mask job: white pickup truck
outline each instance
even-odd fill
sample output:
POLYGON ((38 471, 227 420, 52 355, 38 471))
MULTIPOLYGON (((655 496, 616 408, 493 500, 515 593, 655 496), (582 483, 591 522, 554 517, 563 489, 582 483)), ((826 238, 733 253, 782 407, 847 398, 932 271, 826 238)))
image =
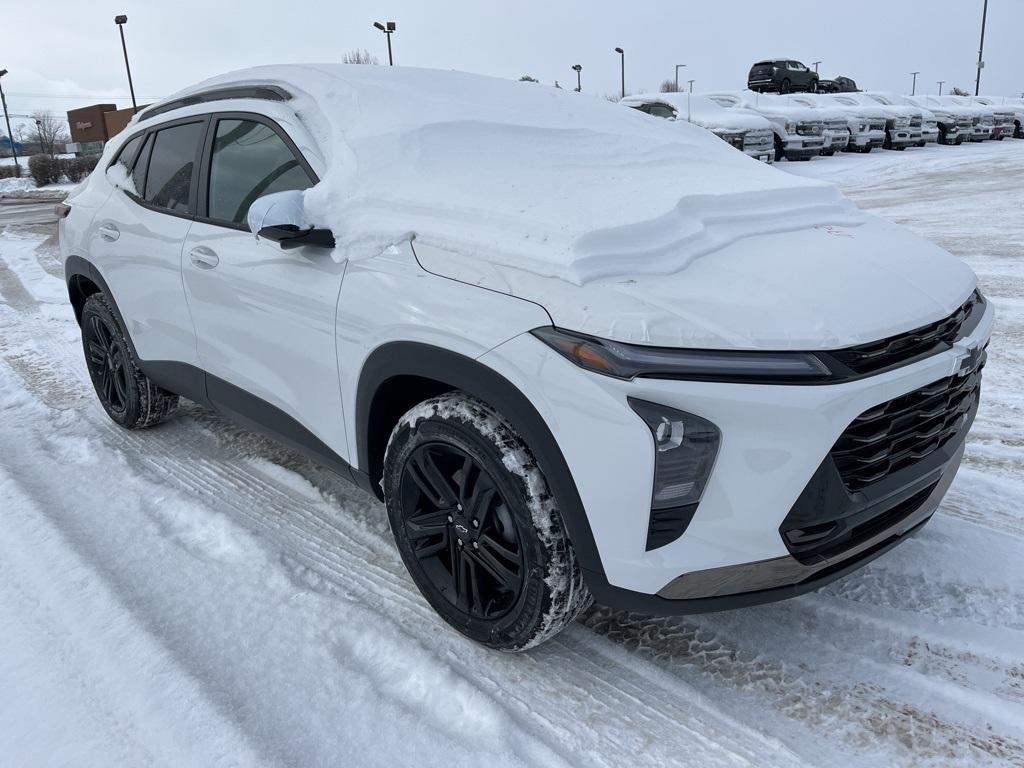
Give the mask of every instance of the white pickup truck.
POLYGON ((752 111, 768 120, 774 132, 774 158, 776 162, 784 158, 788 160, 808 160, 820 154, 824 148, 825 134, 825 123, 818 112, 811 108, 789 103, 786 97, 745 91, 723 91, 703 94, 727 110, 752 111))
POLYGON ((707 129, 737 149, 754 158, 769 163, 774 161, 773 130, 768 120, 755 112, 741 109, 727 109, 706 96, 678 92, 631 95, 621 100, 621 104, 657 117, 688 122, 707 129))

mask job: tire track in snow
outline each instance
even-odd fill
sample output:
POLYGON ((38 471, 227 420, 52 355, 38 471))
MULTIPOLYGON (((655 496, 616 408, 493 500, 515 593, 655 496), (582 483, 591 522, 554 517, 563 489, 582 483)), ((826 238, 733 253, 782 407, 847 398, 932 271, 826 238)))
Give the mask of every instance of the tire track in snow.
MULTIPOLYGON (((442 664, 444 655, 466 655, 465 641, 455 639, 430 610, 407 578, 391 542, 377 534, 365 537, 362 527, 344 523, 344 513, 330 507, 319 494, 301 493, 270 478, 248 459, 243 459, 184 418, 146 433, 126 433, 109 423, 95 402, 86 406, 90 421, 97 421, 104 450, 118 452, 134 472, 156 483, 169 484, 198 498, 213 500, 213 506, 270 541, 272 548, 284 553, 332 584, 341 594, 354 595, 387 619, 398 608, 404 630, 444 649, 432 651, 442 664), (390 607, 379 611, 382 596, 390 607)), ((570 664, 566 675, 546 667, 547 694, 539 699, 535 687, 520 698, 496 681, 488 692, 495 700, 515 701, 516 713, 547 733, 550 748, 568 738, 588 753, 605 755, 598 764, 657 764, 684 749, 697 754, 696 743, 705 743, 707 761, 719 760, 735 737, 720 733, 712 741, 704 732, 715 732, 716 715, 711 711, 697 718, 698 730, 682 724, 695 718, 691 702, 683 708, 649 700, 648 686, 637 685, 628 671, 592 669, 592 676, 581 681, 570 664), (608 727, 581 729, 581 724, 564 705, 564 690, 589 689, 589 717, 602 724, 620 723, 613 735, 608 727), (657 749, 648 748, 648 757, 625 753, 616 756, 616 745, 628 744, 632 733, 656 734, 657 749), (626 715, 619 709, 624 691, 634 689, 634 710, 626 715), (644 723, 644 728, 633 727, 637 719, 644 723), (540 700, 552 702, 541 707, 540 700)), ((91 387, 78 351, 69 356, 61 346, 43 343, 33 352, 58 360, 64 355, 62 368, 84 387, 91 387)), ((331 492, 345 508, 376 508, 376 515, 383 521, 383 507, 354 487, 342 489, 339 480, 331 492)), ((731 762, 754 764, 764 738, 754 732, 744 733, 731 762)), ((473 675, 478 680, 493 679, 494 654, 472 647, 470 653, 479 667, 473 675)), ((58 398, 50 377, 32 382, 41 400, 58 398)), ((516 660, 501 664, 511 680, 518 676, 516 660)), ((42 440, 44 447, 53 452, 59 440, 42 440)))
MULTIPOLYGON (((281 520, 273 524, 280 532, 281 538, 277 543, 284 552, 294 549, 300 553, 300 558, 308 558, 311 580, 321 580, 331 590, 346 591, 347 568, 351 567, 346 560, 332 559, 327 552, 333 545, 330 535, 337 535, 338 525, 335 519, 344 512, 326 512, 316 502, 307 517, 296 520, 294 525, 282 528, 281 520), (305 538, 310 537, 312 531, 319 531, 322 538, 319 548, 303 543, 305 538)), ((352 553, 357 559, 373 555, 395 560, 393 549, 382 533, 387 531, 380 511, 374 512, 374 503, 367 497, 353 498, 350 491, 341 491, 323 477, 320 471, 304 464, 302 459, 288 461, 285 457, 285 466, 314 483, 312 489, 323 493, 323 498, 349 508, 355 507, 357 520, 365 524, 362 531, 346 530, 344 521, 340 524, 343 536, 370 540, 362 543, 369 549, 352 553), (365 537, 367 529, 374 535, 365 537)), ((615 645, 606 642, 612 633, 605 633, 605 637, 596 637, 580 630, 572 630, 565 640, 560 641, 558 651, 564 655, 565 663, 583 667, 594 663, 586 655, 597 647, 600 656, 608 658, 615 655, 616 645, 628 652, 633 649, 635 637, 649 635, 657 640, 659 633, 656 620, 645 620, 637 618, 635 622, 636 630, 635 634, 624 633, 622 638, 615 638, 615 645), (580 649, 575 651, 563 650, 575 647, 580 649)), ((245 462, 241 462, 244 469, 227 488, 234 487, 246 502, 271 500, 266 515, 257 513, 252 524, 265 527, 271 524, 267 517, 280 513, 279 504, 295 504, 294 500, 283 502, 275 492, 265 496, 266 488, 260 488, 258 500, 254 496, 253 484, 270 484, 278 492, 281 479, 280 473, 266 472, 256 466, 257 478, 252 480, 253 467, 244 468, 245 462)), ((772 681, 775 685, 779 678, 763 673, 750 672, 751 665, 744 663, 742 646, 734 644, 731 650, 732 661, 728 652, 724 658, 714 653, 694 662, 702 676, 714 676, 720 668, 731 664, 737 667, 735 678, 753 680, 772 681)), ((659 678, 664 687, 655 691, 645 690, 642 684, 637 683, 638 701, 649 702, 657 698, 656 693, 669 699, 680 699, 694 693, 690 683, 672 673, 659 678)), ((423 622, 437 624, 429 610, 424 610, 417 593, 405 589, 392 592, 387 598, 402 602, 402 611, 419 609, 414 615, 416 623, 423 622)), ((222 469, 218 460, 207 475, 193 473, 192 479, 202 496, 216 499, 225 492, 224 485, 218 485, 218 470, 222 469)), ((387 586, 382 580, 389 578, 407 582, 401 569, 384 568, 378 582, 368 578, 362 585, 366 597, 370 599, 384 591, 387 586)), ((255 457, 266 456, 266 448, 251 437, 247 440, 240 435, 244 433, 237 433, 241 441, 234 446, 241 454, 255 457)), ((631 665, 646 670, 647 665, 665 670, 664 658, 656 658, 651 662, 647 661, 647 652, 637 650, 630 655, 631 665)), ((548 728, 556 734, 570 738, 578 734, 578 726, 562 716, 548 728)), ((622 707, 623 688, 605 669, 602 676, 613 679, 606 693, 612 703, 622 707)), ((673 651, 689 650, 689 645, 662 639, 654 643, 662 652, 671 656, 673 651)), ((182 442, 173 453, 175 458, 200 453, 190 436, 182 442)), ((231 431, 222 423, 218 423, 218 417, 206 414, 195 417, 210 426, 210 432, 231 431)), ((707 625, 713 626, 713 622, 708 622, 704 631, 712 635, 712 639, 705 641, 709 648, 728 648, 707 625)), ((520 704, 527 712, 535 697, 533 691, 526 691, 520 704)), ((857 703, 868 712, 883 697, 876 693, 873 699, 857 703)), ((131 445, 132 452, 141 450, 147 454, 155 447, 150 444, 131 445)), ((224 450, 224 444, 215 439, 211 448, 211 456, 217 457, 216 450, 224 450)), ((158 460, 145 471, 152 476, 161 471, 161 465, 158 460)), ((172 469, 185 477, 187 460, 172 469)), ((752 686, 760 696, 764 692, 753 683, 738 686, 746 691, 752 686)), ((309 494, 292 490, 294 495, 309 502, 309 494)), ((888 737, 897 742, 905 736, 900 732, 894 732, 888 737)), ((282 452, 273 450, 270 461, 279 461, 282 452)), ((622 677, 638 678, 631 670, 622 670, 622 677)), ((916 722, 929 723, 928 713, 922 713, 916 722)), ((796 722, 809 722, 789 713, 783 713, 796 722)), ((89 405, 95 415, 104 418, 96 405, 89 405)), ((231 515, 244 515, 246 510, 233 508, 231 515)), ((501 685, 496 683, 495 696, 505 693, 501 685)), ((868 741, 877 737, 876 731, 867 730, 868 741)), ((897 711, 904 705, 892 699, 891 704, 897 711)), ((487 672, 483 669, 474 672, 475 676, 486 677, 487 672)), ((639 730, 643 718, 638 718, 633 730, 639 730)), ((853 740, 858 743, 867 743, 859 734, 853 740)), ((940 730, 945 726, 941 721, 932 724, 940 730)), ((609 718, 616 718, 615 709, 611 706, 609 718)), ((651 676, 647 670, 640 677, 646 680, 651 676)), ((823 632, 834 628, 827 623, 827 617, 823 632)), ((438 636, 429 639, 436 645, 439 641, 438 636)), ((51 392, 51 399, 60 400, 59 396, 51 392)), ((613 670, 623 665, 618 664, 607 667, 613 670)), ((868 595, 863 603, 869 605, 871 599, 868 595)), ((570 681, 569 685, 579 685, 579 681, 570 681)), ((84 378, 83 385, 88 386, 88 380, 84 378)), ((912 638, 907 646, 913 648, 912 638)), ((624 733, 631 729, 623 728, 624 733)), ((403 620, 410 618, 403 615, 403 620)))

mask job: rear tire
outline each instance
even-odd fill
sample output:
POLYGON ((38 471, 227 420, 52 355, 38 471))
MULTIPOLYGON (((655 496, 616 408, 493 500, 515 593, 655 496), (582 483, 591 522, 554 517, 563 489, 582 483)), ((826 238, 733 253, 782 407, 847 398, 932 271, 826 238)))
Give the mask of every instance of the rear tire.
POLYGON ((139 369, 124 331, 106 296, 101 292, 88 297, 84 304, 81 315, 81 328, 86 364, 100 403, 113 421, 127 429, 143 429, 162 422, 176 411, 180 401, 180 397, 157 386, 139 369))
POLYGON ((781 82, 780 87, 780 94, 789 94, 791 91, 791 81, 787 78, 781 82))
POLYGON ((382 482, 390 524, 402 559, 423 596, 446 622, 469 638, 494 649, 518 652, 538 645, 570 624, 592 601, 550 488, 527 443, 492 406, 457 391, 422 402, 403 416, 393 431, 386 450, 382 482))
POLYGON ((776 135, 774 138, 774 160, 776 163, 782 161, 785 157, 785 153, 783 144, 780 138, 776 135))

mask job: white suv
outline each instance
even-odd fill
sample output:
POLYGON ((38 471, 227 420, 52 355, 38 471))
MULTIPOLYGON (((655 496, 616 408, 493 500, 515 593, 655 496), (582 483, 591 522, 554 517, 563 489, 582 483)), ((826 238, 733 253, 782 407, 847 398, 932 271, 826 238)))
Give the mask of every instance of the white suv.
POLYGON ((71 305, 81 325, 86 362, 101 404, 114 421, 129 429, 151 426, 173 413, 181 395, 273 435, 384 499, 399 551, 422 594, 445 620, 472 639, 500 649, 527 649, 560 630, 591 602, 662 615, 717 610, 791 597, 844 575, 897 544, 929 519, 955 475, 978 400, 993 312, 964 263, 903 229, 861 213, 831 185, 795 177, 744 157, 703 129, 660 121, 584 95, 459 73, 357 66, 292 65, 224 75, 144 110, 107 147, 98 169, 59 207, 61 245, 71 305))

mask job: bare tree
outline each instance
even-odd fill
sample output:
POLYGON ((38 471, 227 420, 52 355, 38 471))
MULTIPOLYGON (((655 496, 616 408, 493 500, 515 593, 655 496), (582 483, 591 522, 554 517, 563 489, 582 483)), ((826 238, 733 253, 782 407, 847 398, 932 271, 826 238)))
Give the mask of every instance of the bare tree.
POLYGON ((343 63, 348 64, 357 64, 378 65, 379 61, 376 57, 371 55, 366 49, 356 49, 343 55, 343 63))
POLYGON ((32 113, 31 123, 21 123, 15 131, 16 139, 23 144, 39 144, 41 153, 56 154, 58 145, 63 145, 70 141, 70 137, 67 122, 55 115, 45 111, 39 110, 32 113))
POLYGON ((674 79, 664 79, 661 84, 659 90, 663 93, 679 92, 680 90, 676 85, 674 79))
POLYGON ((540 80, 529 75, 524 75, 518 79, 522 82, 531 82, 536 83, 540 80))

